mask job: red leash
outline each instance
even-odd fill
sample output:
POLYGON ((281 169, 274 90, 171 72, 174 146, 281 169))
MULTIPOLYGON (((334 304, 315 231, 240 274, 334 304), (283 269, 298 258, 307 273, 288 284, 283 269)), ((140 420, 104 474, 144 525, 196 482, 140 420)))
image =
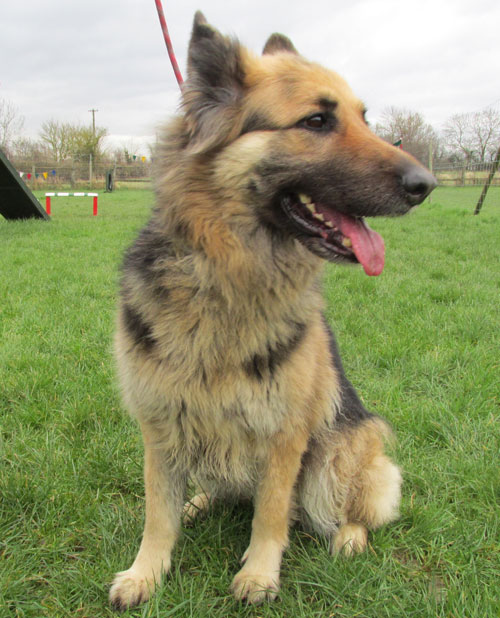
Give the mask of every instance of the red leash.
POLYGON ((171 41, 169 34, 164 14, 162 5, 161 0, 155 0, 155 2, 160 22, 164 38, 174 73, 180 88, 182 87, 183 79, 179 68, 176 59, 171 41))

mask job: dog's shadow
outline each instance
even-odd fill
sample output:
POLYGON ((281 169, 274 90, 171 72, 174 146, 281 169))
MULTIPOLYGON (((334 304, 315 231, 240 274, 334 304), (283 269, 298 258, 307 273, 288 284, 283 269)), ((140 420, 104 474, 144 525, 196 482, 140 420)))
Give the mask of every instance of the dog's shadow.
MULTIPOLYGON (((193 560, 193 555, 209 552, 211 561, 216 560, 219 555, 221 559, 228 560, 228 565, 234 569, 239 567, 241 557, 249 544, 254 510, 252 502, 248 500, 230 500, 212 504, 207 512, 199 515, 189 524, 183 524, 180 540, 173 562, 173 568, 178 562, 178 568, 182 569, 193 560), (189 552, 189 558, 186 553, 189 552)), ((285 552, 284 559, 285 564, 296 561, 295 555, 306 555, 315 550, 329 554, 329 542, 325 537, 313 534, 307 530, 297 521, 291 524, 289 546, 292 551, 285 552)))

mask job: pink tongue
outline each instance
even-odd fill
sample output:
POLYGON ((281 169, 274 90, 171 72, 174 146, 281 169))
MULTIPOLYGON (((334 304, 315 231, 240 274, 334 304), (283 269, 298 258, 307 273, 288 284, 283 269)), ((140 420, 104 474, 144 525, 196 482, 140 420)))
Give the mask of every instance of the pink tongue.
POLYGON ((350 239, 352 243, 352 249, 356 257, 363 267, 366 274, 370 276, 378 276, 384 268, 385 250, 384 242, 381 236, 367 225, 363 219, 351 217, 340 213, 340 218, 339 227, 342 234, 350 239))

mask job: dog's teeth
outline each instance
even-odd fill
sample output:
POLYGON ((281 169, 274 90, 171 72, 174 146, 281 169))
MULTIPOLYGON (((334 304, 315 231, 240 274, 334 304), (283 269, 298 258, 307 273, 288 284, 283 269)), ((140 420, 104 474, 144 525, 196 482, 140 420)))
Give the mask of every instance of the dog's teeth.
POLYGON ((314 212, 314 218, 322 222, 324 222, 325 221, 324 216, 323 214, 314 212))
POLYGON ((346 237, 342 239, 342 244, 347 248, 351 248, 352 246, 352 242, 350 238, 346 237))
POLYGON ((311 203, 312 201, 311 199, 308 195, 301 193, 298 196, 300 201, 304 204, 306 205, 311 203))
POLYGON ((327 220, 325 221, 324 222, 326 227, 331 228, 333 229, 334 227, 333 223, 331 221, 327 220))
POLYGON ((305 205, 312 214, 315 214, 316 212, 315 204, 313 203, 307 203, 305 205))

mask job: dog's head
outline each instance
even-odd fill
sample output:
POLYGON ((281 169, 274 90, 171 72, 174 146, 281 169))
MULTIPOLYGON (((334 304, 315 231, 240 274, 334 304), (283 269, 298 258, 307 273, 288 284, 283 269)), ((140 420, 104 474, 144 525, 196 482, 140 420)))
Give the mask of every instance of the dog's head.
POLYGON ((384 244, 382 238, 365 223, 363 216, 402 215, 425 199, 436 185, 435 178, 411 156, 385 142, 370 131, 365 120, 365 108, 340 76, 301 57, 287 37, 275 34, 270 37, 261 56, 253 55, 235 40, 223 36, 208 24, 201 13, 196 13, 188 57, 188 78, 183 89, 184 122, 187 127, 187 149, 193 157, 207 161, 213 171, 212 183, 223 193, 229 185, 273 234, 295 237, 316 255, 331 261, 361 262, 367 275, 378 275, 384 266, 384 244))

